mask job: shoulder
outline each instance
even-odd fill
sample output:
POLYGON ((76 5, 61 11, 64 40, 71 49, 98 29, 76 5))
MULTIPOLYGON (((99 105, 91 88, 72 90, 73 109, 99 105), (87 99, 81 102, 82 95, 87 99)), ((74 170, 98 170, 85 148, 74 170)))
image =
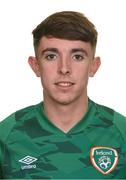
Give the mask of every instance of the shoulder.
POLYGON ((119 130, 125 140, 126 143, 126 117, 121 114, 117 112, 115 112, 114 115, 114 123, 119 130))
POLYGON ((7 138, 13 129, 18 123, 22 123, 24 120, 24 119, 26 120, 32 116, 35 115, 36 108, 38 107, 40 103, 39 104, 26 107, 19 110, 18 110, 10 115, 6 118, 0 122, 0 141, 1 141, 5 142, 7 138))
POLYGON ((126 117, 118 112, 111 108, 97 103, 93 102, 97 112, 98 112, 100 116, 105 117, 108 119, 112 119, 110 120, 114 122, 112 123, 118 124, 119 123, 120 125, 121 121, 123 125, 123 123, 126 124, 126 117))
POLYGON ((126 117, 113 109, 110 108, 106 106, 100 105, 95 103, 96 108, 99 115, 101 119, 109 123, 110 124, 115 126, 117 130, 118 130, 125 141, 126 143, 126 117))
POLYGON ((0 123, 0 140, 3 139, 1 140, 5 141, 8 135, 15 124, 16 120, 15 122, 15 113, 12 114, 5 119, 1 122, 0 123))
MULTIPOLYGON (((109 107, 102 105, 97 104, 95 103, 97 109, 101 115, 109 118, 113 121, 113 123, 117 125, 117 126, 120 125, 118 126, 122 125, 126 125, 126 117, 113 109, 109 107)), ((125 129, 126 127, 126 126, 124 127, 125 129)))

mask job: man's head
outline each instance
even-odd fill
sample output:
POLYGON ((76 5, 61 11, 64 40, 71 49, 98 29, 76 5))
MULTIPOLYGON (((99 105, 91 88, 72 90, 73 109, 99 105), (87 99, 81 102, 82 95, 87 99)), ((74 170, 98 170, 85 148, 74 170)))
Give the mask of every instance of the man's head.
POLYGON ((56 13, 50 16, 37 26, 37 28, 33 30, 34 45, 36 57, 30 56, 29 59, 29 63, 31 67, 37 76, 41 78, 43 88, 43 92, 44 101, 52 103, 65 104, 70 104, 74 102, 83 102, 83 100, 87 98, 87 86, 89 77, 94 76, 100 65, 100 58, 95 56, 95 49, 97 41, 97 32, 93 24, 84 16, 80 13, 76 12, 66 11, 62 12, 56 13))
POLYGON ((97 36, 98 34, 96 30, 94 25, 82 14, 78 12, 70 11, 61 11, 63 12, 58 12, 53 14, 48 17, 37 26, 33 31, 33 35, 34 47, 36 53, 40 42, 40 39, 44 36, 49 37, 53 37, 62 39, 73 40, 80 40, 85 42, 89 42, 94 49, 95 49, 97 41, 97 36))

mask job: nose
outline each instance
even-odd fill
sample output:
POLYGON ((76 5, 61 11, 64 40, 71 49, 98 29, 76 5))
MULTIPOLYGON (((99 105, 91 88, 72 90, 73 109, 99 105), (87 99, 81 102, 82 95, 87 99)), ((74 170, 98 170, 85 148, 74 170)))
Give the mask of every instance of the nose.
POLYGON ((63 75, 67 75, 71 74, 72 70, 71 69, 71 63, 69 58, 61 58, 58 66, 58 73, 63 75))

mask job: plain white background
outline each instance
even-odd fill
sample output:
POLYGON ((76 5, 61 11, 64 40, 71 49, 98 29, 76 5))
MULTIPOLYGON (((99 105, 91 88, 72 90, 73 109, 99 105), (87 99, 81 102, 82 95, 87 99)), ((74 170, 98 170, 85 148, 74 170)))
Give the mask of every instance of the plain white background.
POLYGON ((102 64, 100 69, 94 78, 91 77, 88 88, 90 98, 98 103, 108 106, 125 115, 126 115, 126 44, 126 23, 125 19, 126 15, 125 4, 125 0, 45 0, 47 1, 39 0, 1 0, 0 3, 0 120, 2 120, 13 112, 26 106, 38 103, 43 100, 42 93, 42 89, 40 81, 34 74, 27 63, 28 56, 34 54, 32 43, 32 30, 45 18, 49 15, 57 11, 68 10, 73 10, 82 12, 94 23, 99 33, 97 50, 96 55, 101 56, 102 64))

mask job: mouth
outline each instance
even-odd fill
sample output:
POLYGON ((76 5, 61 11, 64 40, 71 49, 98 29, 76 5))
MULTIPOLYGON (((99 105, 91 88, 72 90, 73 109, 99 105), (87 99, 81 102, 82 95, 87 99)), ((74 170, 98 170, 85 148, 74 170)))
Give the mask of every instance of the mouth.
POLYGON ((56 82, 55 85, 60 87, 63 88, 67 88, 73 86, 75 83, 67 81, 62 81, 60 82, 56 82))

